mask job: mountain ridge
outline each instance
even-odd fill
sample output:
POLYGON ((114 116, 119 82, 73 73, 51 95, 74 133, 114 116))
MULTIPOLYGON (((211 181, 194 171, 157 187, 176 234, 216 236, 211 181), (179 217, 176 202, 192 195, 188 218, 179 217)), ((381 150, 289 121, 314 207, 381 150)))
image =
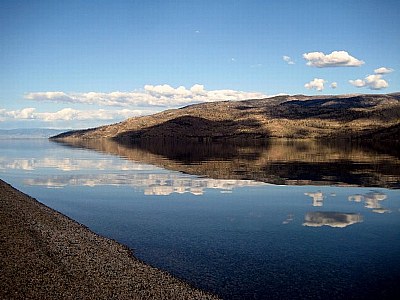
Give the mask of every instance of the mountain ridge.
POLYGON ((118 123, 89 129, 70 131, 52 137, 52 139, 85 139, 108 138, 116 140, 131 141, 156 138, 207 141, 231 140, 236 141, 262 141, 272 138, 294 138, 298 139, 311 138, 358 138, 379 139, 381 134, 384 139, 399 140, 400 116, 400 92, 399 93, 383 94, 322 95, 316 96, 294 95, 281 95, 269 98, 238 101, 230 101, 210 102, 190 105, 182 108, 166 110, 149 116, 134 117, 118 123), (386 128, 390 129, 391 135, 384 134, 386 128))

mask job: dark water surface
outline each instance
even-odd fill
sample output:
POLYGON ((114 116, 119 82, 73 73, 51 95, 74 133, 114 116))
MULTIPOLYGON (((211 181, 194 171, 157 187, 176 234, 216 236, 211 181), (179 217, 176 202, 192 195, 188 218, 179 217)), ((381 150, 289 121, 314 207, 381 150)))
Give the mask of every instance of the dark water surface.
POLYGON ((133 248, 137 257, 188 281, 196 286, 213 292, 227 299, 389 299, 399 295, 400 261, 400 162, 398 157, 361 146, 324 144, 308 141, 297 142, 275 141, 263 146, 210 145, 149 143, 138 146, 124 145, 103 141, 64 144, 38 140, 1 140, 0 145, 0 177, 19 189, 103 235, 114 239, 133 248))

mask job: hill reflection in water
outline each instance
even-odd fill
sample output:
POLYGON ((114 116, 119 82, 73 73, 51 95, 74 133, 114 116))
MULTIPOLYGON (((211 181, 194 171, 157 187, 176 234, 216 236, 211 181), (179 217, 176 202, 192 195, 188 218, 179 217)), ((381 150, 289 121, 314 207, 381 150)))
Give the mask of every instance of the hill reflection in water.
POLYGON ((268 183, 283 185, 343 185, 394 188, 400 188, 400 160, 395 156, 372 150, 376 147, 363 146, 349 143, 329 143, 312 140, 271 140, 268 145, 247 145, 200 143, 185 143, 158 141, 150 141, 134 144, 122 144, 111 140, 101 139, 99 140, 77 140, 57 142, 67 146, 89 149, 104 153, 116 155, 134 161, 158 166, 170 170, 217 179, 252 180, 268 183))

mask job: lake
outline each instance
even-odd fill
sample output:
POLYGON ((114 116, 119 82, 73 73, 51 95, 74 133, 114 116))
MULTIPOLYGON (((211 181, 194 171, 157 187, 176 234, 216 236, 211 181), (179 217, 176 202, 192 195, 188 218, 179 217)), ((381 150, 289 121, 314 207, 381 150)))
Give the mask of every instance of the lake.
POLYGON ((132 248, 136 257, 187 281, 195 286, 215 293, 226 299, 341 299, 390 298, 399 295, 400 259, 400 158, 394 149, 383 150, 378 147, 309 141, 292 141, 274 140, 265 145, 199 144, 181 144, 173 142, 143 143, 139 145, 118 144, 110 141, 86 141, 71 143, 50 142, 44 139, 28 140, 0 140, 0 177, 22 191, 90 228, 94 232, 113 239, 132 248))

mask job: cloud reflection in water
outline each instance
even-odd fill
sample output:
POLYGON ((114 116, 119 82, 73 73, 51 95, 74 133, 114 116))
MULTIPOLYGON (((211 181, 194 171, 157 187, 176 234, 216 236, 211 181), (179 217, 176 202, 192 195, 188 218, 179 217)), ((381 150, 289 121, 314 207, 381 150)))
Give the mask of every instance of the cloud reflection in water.
POLYGON ((85 170, 91 169, 92 170, 133 170, 148 170, 155 169, 155 167, 151 165, 142 163, 134 163, 124 160, 120 161, 116 164, 116 159, 99 159, 95 160, 87 159, 65 158, 48 157, 40 158, 41 159, 33 158, 30 159, 26 158, 18 158, 11 160, 4 157, 0 157, 0 170, 18 170, 31 171, 44 168, 49 169, 57 169, 65 172, 85 170))
POLYGON ((312 206, 317 207, 323 206, 323 201, 325 197, 323 193, 320 191, 312 193, 310 191, 303 194, 310 197, 313 199, 312 206))
POLYGON ((373 191, 370 192, 363 195, 362 194, 358 194, 350 195, 348 198, 349 201, 359 202, 357 203, 365 202, 365 208, 372 209, 373 212, 378 213, 384 213, 391 212, 390 210, 385 208, 381 205, 381 201, 387 199, 387 195, 381 192, 373 191))
POLYGON ((87 175, 53 176, 47 177, 26 179, 23 184, 35 186, 45 186, 49 188, 60 188, 68 186, 86 186, 90 187, 111 185, 116 186, 128 185, 134 188, 142 189, 145 195, 169 195, 175 193, 181 194, 188 193, 195 195, 200 195, 204 194, 205 189, 216 189, 222 192, 231 191, 235 188, 263 186, 267 184, 250 180, 230 180, 218 179, 200 178, 183 174, 156 174, 138 173, 136 174, 109 174, 87 175))
POLYGON ((305 216, 305 220, 302 226, 316 227, 327 226, 341 228, 347 227, 347 226, 358 223, 363 221, 363 217, 359 214, 352 213, 332 212, 308 212, 305 216))

